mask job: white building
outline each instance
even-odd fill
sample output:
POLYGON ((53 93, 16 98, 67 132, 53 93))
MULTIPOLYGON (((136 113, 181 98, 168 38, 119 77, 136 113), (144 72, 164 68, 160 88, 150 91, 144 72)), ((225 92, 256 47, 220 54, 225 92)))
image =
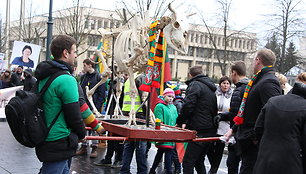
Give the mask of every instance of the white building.
MULTIPOLYGON (((217 78, 221 77, 221 72, 218 60, 219 57, 223 62, 223 57, 227 55, 230 61, 226 61, 226 74, 229 75, 229 69, 231 61, 242 60, 246 62, 248 68, 252 63, 251 54, 254 53, 257 47, 256 38, 256 34, 239 31, 227 30, 228 39, 224 39, 223 30, 222 28, 209 28, 211 34, 210 35, 206 26, 191 24, 188 32, 189 46, 189 51, 187 55, 181 55, 171 49, 168 50, 171 61, 172 78, 183 81, 187 79, 188 70, 191 66, 198 65, 202 65, 205 74, 217 78), (225 41, 227 41, 227 54, 225 54, 225 41), (214 42, 216 46, 212 46, 214 42)), ((114 29, 122 26, 122 22, 119 15, 114 11, 105 10, 85 7, 79 7, 78 11, 75 7, 54 12, 53 36, 60 34, 70 33, 72 35, 78 33, 81 39, 78 49, 78 53, 84 53, 78 57, 78 66, 77 70, 79 73, 82 69, 82 62, 85 58, 92 57, 95 49, 96 49, 102 37, 100 33, 114 29), (79 23, 72 22, 70 21, 79 21, 79 23)), ((25 19, 24 26, 25 30, 28 29, 41 35, 33 35, 34 38, 19 37, 18 35, 20 28, 20 21, 13 21, 11 24, 11 30, 16 32, 10 32, 11 44, 15 40, 22 38, 23 41, 33 42, 42 45, 42 51, 40 57, 40 61, 45 60, 46 42, 47 14, 36 16, 30 19, 25 19), (31 27, 27 27, 29 23, 31 23, 31 27)), ((106 49, 111 49, 112 44, 110 40, 106 49)))

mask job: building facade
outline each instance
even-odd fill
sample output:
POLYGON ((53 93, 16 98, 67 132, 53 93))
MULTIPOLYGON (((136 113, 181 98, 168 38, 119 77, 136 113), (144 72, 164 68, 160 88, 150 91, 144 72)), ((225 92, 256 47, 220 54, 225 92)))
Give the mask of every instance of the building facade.
MULTIPOLYGON (((247 67, 251 66, 252 58, 252 53, 254 53, 257 47, 256 38, 256 34, 239 31, 227 30, 227 37, 224 36, 224 32, 222 28, 207 28, 202 25, 191 24, 188 32, 189 50, 187 55, 181 55, 169 47, 168 51, 171 62, 172 78, 176 80, 185 81, 188 76, 188 70, 191 66, 198 65, 202 65, 204 73, 211 77, 218 78, 222 76, 220 65, 226 69, 224 74, 229 75, 229 71, 230 63, 234 61, 241 60, 245 61, 247 67)), ((68 34, 76 38, 78 42, 78 55, 79 53, 77 72, 82 71, 82 61, 86 58, 92 57, 95 51, 100 43, 102 38, 101 34, 119 28, 123 25, 120 16, 114 11, 105 10, 85 7, 74 7, 54 12, 53 36, 60 34, 68 34)), ((32 36, 33 38, 20 37, 18 30, 20 29, 20 21, 13 21, 11 25, 11 30, 16 30, 15 34, 12 33, 10 37, 11 40, 10 49, 12 49, 12 44, 14 40, 22 39, 22 41, 38 44, 42 46, 40 57, 40 61, 45 60, 46 42, 47 14, 39 16, 34 16, 31 20, 32 27, 27 26, 27 21, 30 25, 29 19, 25 19, 25 24, 24 28, 35 29, 31 32, 41 33, 32 36)), ((112 38, 104 40, 104 49, 110 52, 112 48, 112 38)), ((112 62, 108 59, 108 63, 112 62)))

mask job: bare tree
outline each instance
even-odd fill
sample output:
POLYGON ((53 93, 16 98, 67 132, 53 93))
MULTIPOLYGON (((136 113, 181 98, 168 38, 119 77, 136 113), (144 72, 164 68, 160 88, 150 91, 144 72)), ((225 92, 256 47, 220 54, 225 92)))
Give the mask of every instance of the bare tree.
POLYGON ((207 30, 208 34, 209 42, 212 46, 214 50, 212 53, 211 58, 213 54, 214 56, 218 62, 223 76, 226 75, 226 65, 235 59, 236 56, 232 54, 229 48, 231 45, 233 40, 238 37, 250 38, 252 37, 248 36, 245 32, 242 31, 245 29, 237 30, 229 32, 230 26, 229 28, 229 23, 230 17, 229 19, 232 0, 219 0, 217 1, 220 6, 220 10, 218 10, 217 18, 219 18, 218 24, 219 22, 223 25, 219 28, 215 28, 208 26, 207 21, 203 15, 203 13, 199 12, 200 17, 203 23, 207 30), (217 35, 221 36, 221 40, 217 39, 215 39, 216 33, 223 33, 217 35))
POLYGON ((118 14, 122 19, 124 22, 125 23, 130 19, 136 14, 139 14, 143 20, 146 17, 145 14, 148 10, 154 11, 153 18, 153 20, 159 18, 157 17, 163 16, 167 9, 167 7, 170 2, 174 2, 176 0, 154 0, 156 1, 148 0, 137 0, 131 1, 129 4, 126 0, 122 0, 118 3, 117 9, 119 9, 123 8, 123 11, 117 10, 116 10, 118 14), (127 18, 127 16, 130 16, 130 18, 127 18))
POLYGON ((46 30, 46 21, 41 19, 45 18, 46 17, 35 15, 34 12, 36 10, 33 10, 32 3, 31 1, 29 4, 28 13, 28 17, 25 18, 20 21, 19 22, 20 25, 16 24, 18 23, 16 21, 11 28, 11 34, 13 38, 18 39, 25 42, 36 44, 40 44, 40 38, 42 35, 46 30))
POLYGON ((0 53, 3 53, 4 51, 4 41, 3 43, 4 39, 4 35, 3 31, 4 31, 2 27, 3 27, 2 24, 2 18, 0 13, 0 53))
POLYGON ((91 11, 87 9, 90 9, 88 8, 82 7, 80 4, 80 0, 76 0, 78 1, 74 1, 74 6, 64 11, 58 11, 59 15, 58 15, 54 26, 59 33, 60 34, 64 34, 69 35, 76 39, 77 43, 77 50, 79 56, 88 51, 89 47, 89 46, 80 52, 78 52, 80 46, 84 45, 87 40, 87 39, 91 32, 91 29, 89 29, 89 20, 90 22, 89 16, 91 16, 91 11))
POLYGON ((267 32, 272 33, 276 33, 281 43, 281 48, 280 61, 279 67, 276 68, 282 73, 285 73, 285 69, 286 69, 284 64, 286 55, 286 49, 289 45, 289 41, 303 33, 304 30, 303 30, 305 26, 303 21, 299 14, 299 10, 298 9, 301 4, 301 0, 275 0, 276 6, 274 14, 270 15, 269 16, 269 25, 273 28, 267 32), (270 31, 272 30, 273 32, 270 31))

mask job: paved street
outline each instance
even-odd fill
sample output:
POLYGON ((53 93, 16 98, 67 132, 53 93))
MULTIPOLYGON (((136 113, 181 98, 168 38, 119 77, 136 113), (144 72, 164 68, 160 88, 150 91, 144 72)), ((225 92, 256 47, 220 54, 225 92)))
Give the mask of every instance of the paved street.
MULTIPOLYGON (((0 122, 0 174, 37 174, 41 165, 41 164, 36 157, 35 152, 33 148, 27 148, 19 144, 14 138, 8 126, 7 122, 0 122)), ((72 163, 71 171, 75 174, 118 174, 120 169, 114 169, 107 167, 96 166, 92 163, 100 159, 104 156, 105 149, 99 149, 99 156, 95 159, 90 159, 89 156, 82 156, 74 157, 72 163)), ((151 167, 156 151, 156 149, 153 144, 149 154, 148 163, 151 167)), ((220 169, 219 168, 218 174, 223 174, 227 173, 227 171, 225 163, 226 155, 224 155, 220 169)), ((136 166, 135 157, 132 162, 131 169, 131 173, 135 174, 137 170, 136 166)), ((157 169, 157 173, 161 173, 162 167, 157 169)), ((209 164, 206 159, 205 166, 209 168, 209 164)))

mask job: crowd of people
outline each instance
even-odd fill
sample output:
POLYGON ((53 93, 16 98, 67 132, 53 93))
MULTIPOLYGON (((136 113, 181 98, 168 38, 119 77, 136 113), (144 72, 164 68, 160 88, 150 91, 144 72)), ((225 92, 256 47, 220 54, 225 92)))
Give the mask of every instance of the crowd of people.
MULTIPOLYGON (((226 163, 228 170, 228 174, 297 173, 306 174, 306 72, 299 74, 292 89, 287 89, 285 76, 276 73, 274 67, 276 59, 275 55, 270 49, 262 49, 256 52, 253 61, 253 74, 252 78, 247 78, 246 67, 243 61, 234 62, 230 68, 230 77, 224 76, 220 78, 217 86, 208 76, 203 74, 203 66, 194 66, 189 69, 189 80, 185 81, 188 86, 184 98, 179 93, 176 86, 167 84, 154 109, 155 116, 164 124, 194 130, 198 138, 219 137, 224 141, 206 142, 188 142, 182 165, 179 161, 175 142, 167 142, 125 141, 127 142, 108 141, 106 156, 93 164, 100 166, 120 167, 120 174, 129 174, 134 151, 136 155, 137 174, 155 174, 160 161, 164 158, 164 168, 166 174, 178 173, 193 174, 195 169, 198 174, 206 174, 206 168, 204 162, 206 154, 210 164, 209 174, 217 174, 226 144, 228 146, 228 154, 226 163), (152 165, 148 167, 147 158, 152 143, 158 148, 152 165), (115 153, 115 162, 111 160, 115 153)), ((71 36, 60 35, 51 42, 51 50, 54 60, 41 62, 37 66, 34 77, 31 69, 24 70, 21 65, 13 72, 7 70, 1 73, 1 89, 15 86, 24 85, 24 90, 31 90, 38 79, 38 91, 42 87, 50 75, 58 71, 66 71, 70 73, 61 75, 54 80, 43 97, 43 105, 45 112, 47 125, 54 119, 56 113, 60 113, 44 144, 36 148, 37 157, 42 163, 41 174, 68 174, 73 155, 87 155, 88 142, 83 141, 86 134, 84 124, 93 128, 88 134, 97 135, 103 135, 105 131, 92 112, 92 108, 86 96, 86 86, 92 88, 102 79, 95 69, 95 64, 87 58, 83 62, 83 73, 79 81, 75 77, 76 42, 71 36), (79 141, 83 142, 77 151, 79 141)), ((107 81, 97 89, 93 96, 94 105, 101 113, 106 108, 105 103, 110 105, 110 114, 112 114, 116 101, 109 101, 110 92, 115 89, 108 89, 118 81, 107 81)), ((125 116, 131 109, 130 87, 129 80, 125 77, 120 104, 125 116)), ((142 93, 140 90, 136 99, 135 110, 139 109, 136 118, 143 118, 147 108, 142 105, 142 93)), ((98 141, 91 141, 91 146, 90 158, 97 158, 98 141)), ((144 75, 140 73, 135 80, 137 88, 142 84, 144 75)))
POLYGON ((34 78, 33 70, 29 68, 24 70, 24 67, 22 66, 17 66, 19 67, 15 67, 12 71, 8 69, 1 72, 0 79, 0 89, 3 89, 11 87, 19 86, 23 86, 23 89, 26 91, 30 91, 33 87, 36 81, 37 81, 35 77, 34 78))

